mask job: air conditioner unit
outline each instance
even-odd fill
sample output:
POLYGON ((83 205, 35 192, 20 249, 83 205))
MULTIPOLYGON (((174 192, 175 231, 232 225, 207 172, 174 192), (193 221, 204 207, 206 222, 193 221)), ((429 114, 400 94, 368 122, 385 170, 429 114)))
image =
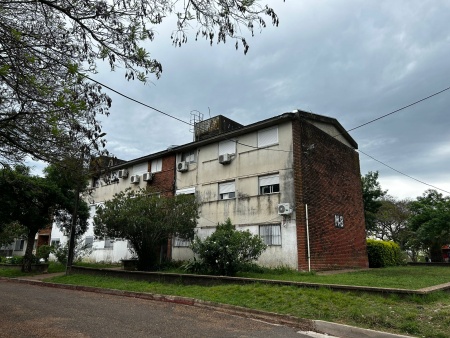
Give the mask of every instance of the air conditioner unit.
POLYGON ((280 203, 282 204, 278 204, 278 214, 281 215, 288 215, 292 213, 292 210, 289 203, 280 203))
POLYGON ((188 163, 186 161, 182 161, 177 164, 177 170, 180 172, 184 172, 188 171, 188 163))
POLYGON ((153 174, 150 172, 146 172, 148 173, 145 173, 142 175, 143 179, 143 181, 151 181, 153 177, 153 174))
POLYGON ((119 170, 118 173, 118 177, 121 178, 127 178, 128 176, 128 170, 126 169, 121 169, 123 170, 119 170))
POLYGON ((231 162, 231 154, 226 153, 226 154, 219 155, 219 163, 223 164, 227 164, 231 162))
POLYGON ((138 175, 135 175, 131 176, 131 183, 134 184, 139 183, 140 179, 140 176, 138 175))

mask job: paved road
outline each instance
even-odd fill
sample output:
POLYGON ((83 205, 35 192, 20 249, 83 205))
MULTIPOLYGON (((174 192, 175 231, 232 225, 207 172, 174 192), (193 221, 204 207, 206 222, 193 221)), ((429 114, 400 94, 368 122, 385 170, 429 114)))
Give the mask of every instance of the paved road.
POLYGON ((294 329, 282 326, 278 326, 208 310, 189 306, 116 296, 105 295, 88 292, 58 289, 0 281, 0 337, 144 337, 303 337, 307 337, 294 329))

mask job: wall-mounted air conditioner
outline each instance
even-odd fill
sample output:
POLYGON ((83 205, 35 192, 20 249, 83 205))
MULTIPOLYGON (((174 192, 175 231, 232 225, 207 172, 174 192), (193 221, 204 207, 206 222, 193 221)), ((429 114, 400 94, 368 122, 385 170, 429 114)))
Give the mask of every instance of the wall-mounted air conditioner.
POLYGON ((138 175, 134 175, 130 177, 131 181, 131 184, 135 184, 139 183, 140 179, 140 176, 138 175))
POLYGON ((182 161, 177 164, 177 170, 180 172, 184 172, 188 171, 188 163, 186 161, 182 161))
POLYGON ((123 170, 119 170, 118 173, 118 177, 121 178, 127 178, 128 176, 128 170, 126 169, 121 169, 123 170))
POLYGON ((225 153, 226 154, 219 155, 219 163, 223 164, 227 164, 231 162, 231 154, 225 153))
POLYGON ((151 181, 153 177, 153 174, 150 172, 146 172, 148 173, 145 173, 142 175, 143 179, 143 181, 151 181))
POLYGON ((292 211, 291 207, 289 203, 280 203, 282 204, 278 204, 278 214, 281 215, 288 215, 292 213, 292 211))

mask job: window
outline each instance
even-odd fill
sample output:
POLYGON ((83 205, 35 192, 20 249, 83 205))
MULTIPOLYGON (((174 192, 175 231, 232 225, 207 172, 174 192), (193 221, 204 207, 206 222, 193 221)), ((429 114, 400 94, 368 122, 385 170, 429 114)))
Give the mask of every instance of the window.
POLYGON ((231 182, 219 183, 219 199, 222 200, 227 199, 231 199, 235 198, 235 182, 233 181, 231 182))
POLYGON ((232 140, 227 140, 219 142, 219 152, 218 154, 219 156, 225 154, 235 154, 236 152, 236 142, 232 140))
POLYGON ((162 159, 155 159, 157 160, 152 160, 151 165, 151 172, 153 173, 157 172, 161 172, 162 170, 162 159))
POLYGON ((100 178, 93 178, 92 187, 95 188, 101 187, 100 186, 100 178))
POLYGON ((17 251, 22 251, 24 247, 24 241, 23 239, 21 240, 16 240, 14 250, 17 251))
POLYGON ((176 191, 175 195, 180 195, 185 194, 192 195, 190 194, 194 195, 195 193, 195 187, 188 187, 190 188, 186 188, 177 190, 176 191))
POLYGON ((189 240, 183 239, 179 237, 176 236, 174 239, 174 247, 189 247, 191 243, 191 241, 189 240))
POLYGON ((144 173, 148 172, 148 163, 146 162, 142 163, 140 163, 133 166, 133 175, 142 175, 144 173))
POLYGON ((113 240, 109 238, 105 238, 104 248, 107 249, 113 249, 113 246, 114 240, 113 240))
POLYGON ((60 239, 58 238, 53 238, 55 239, 51 239, 51 246, 56 247, 56 248, 60 246, 60 239))
POLYGON ((93 247, 93 243, 94 239, 92 236, 89 236, 85 238, 85 248, 89 249, 93 247))
POLYGON ((279 176, 278 174, 276 175, 265 176, 259 177, 259 194, 261 195, 268 194, 277 193, 280 191, 279 180, 279 176))
POLYGON ((258 147, 263 147, 275 144, 279 143, 278 142, 278 126, 276 127, 262 130, 258 131, 258 147))
POLYGON ((192 163, 196 161, 195 156, 195 150, 190 150, 192 151, 188 151, 182 154, 182 156, 181 160, 184 161, 189 162, 187 163, 192 163))
POLYGON ((281 244, 281 226, 279 225, 261 225, 259 228, 259 232, 260 236, 266 245, 271 246, 280 246, 281 244))

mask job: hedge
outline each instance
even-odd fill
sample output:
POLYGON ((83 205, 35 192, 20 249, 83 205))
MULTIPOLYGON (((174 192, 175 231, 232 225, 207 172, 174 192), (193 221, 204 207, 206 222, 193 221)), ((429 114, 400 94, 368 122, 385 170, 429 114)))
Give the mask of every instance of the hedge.
POLYGON ((393 242, 389 241, 385 241, 369 239, 367 241, 367 248, 369 263, 369 268, 378 268, 382 267, 402 265, 404 263, 402 257, 401 251, 399 245, 393 242))

